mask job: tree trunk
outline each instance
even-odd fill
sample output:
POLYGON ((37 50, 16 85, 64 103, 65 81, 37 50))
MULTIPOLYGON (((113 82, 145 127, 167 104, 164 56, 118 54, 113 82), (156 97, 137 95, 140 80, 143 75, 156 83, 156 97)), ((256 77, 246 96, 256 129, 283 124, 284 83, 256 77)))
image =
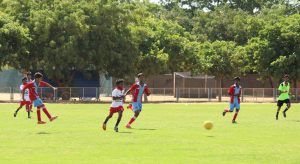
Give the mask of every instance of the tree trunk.
POLYGON ((293 79, 293 84, 294 82, 293 87, 296 88, 297 88, 297 79, 293 79))
POLYGON ((271 77, 268 78, 271 88, 275 88, 274 87, 273 81, 271 77))

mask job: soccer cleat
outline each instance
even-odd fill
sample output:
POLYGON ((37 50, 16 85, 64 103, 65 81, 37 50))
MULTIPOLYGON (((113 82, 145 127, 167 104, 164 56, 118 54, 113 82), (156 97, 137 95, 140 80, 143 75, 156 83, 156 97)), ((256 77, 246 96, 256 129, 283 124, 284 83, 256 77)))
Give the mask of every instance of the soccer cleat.
POLYGON ((31 116, 28 116, 28 119, 31 119, 31 116))
POLYGON ((286 118, 286 113, 284 111, 283 114, 284 118, 286 118))
POLYGON ((232 120, 233 125, 234 124, 236 124, 238 123, 234 120, 232 120))
POLYGON ((17 115, 16 111, 14 114, 14 117, 18 116, 17 115))
POLYGON ((126 128, 131 129, 132 129, 131 125, 129 123, 128 125, 127 123, 126 128))
POLYGON ((50 119, 51 122, 58 118, 58 116, 55 116, 51 118, 50 119))
POLYGON ((116 127, 114 128, 115 132, 119 132, 118 127, 116 127))
POLYGON ((102 128, 105 132, 106 128, 106 124, 103 124, 102 127, 102 128))
POLYGON ((276 116, 276 120, 278 120, 278 116, 276 116))
POLYGON ((46 124, 46 122, 42 121, 38 121, 38 124, 46 124))
POLYGON ((226 112, 224 110, 222 114, 224 117, 226 114, 226 112))

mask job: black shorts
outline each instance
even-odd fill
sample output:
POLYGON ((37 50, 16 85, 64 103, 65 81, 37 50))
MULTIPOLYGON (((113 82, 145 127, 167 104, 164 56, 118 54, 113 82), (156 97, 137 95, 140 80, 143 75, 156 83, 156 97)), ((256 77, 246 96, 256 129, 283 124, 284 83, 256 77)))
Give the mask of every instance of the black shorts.
POLYGON ((287 100, 278 100, 277 105, 278 106, 280 107, 283 106, 284 103, 289 104, 290 104, 290 99, 285 99, 287 100))

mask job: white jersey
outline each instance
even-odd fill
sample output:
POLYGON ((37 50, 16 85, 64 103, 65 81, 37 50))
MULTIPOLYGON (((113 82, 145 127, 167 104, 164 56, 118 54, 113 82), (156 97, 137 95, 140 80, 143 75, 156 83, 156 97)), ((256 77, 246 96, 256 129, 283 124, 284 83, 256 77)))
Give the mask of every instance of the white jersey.
MULTIPOLYGON (((24 93, 24 97, 25 101, 30 101, 29 95, 29 91, 27 88, 24 93)), ((24 85, 22 85, 24 84, 20 85, 20 89, 21 93, 22 93, 22 92, 24 85)), ((21 100, 22 101, 23 101, 22 96, 21 94, 21 100)))
MULTIPOLYGON (((124 95, 124 90, 120 90, 116 88, 115 88, 112 93, 112 97, 120 97, 124 95)), ((123 106, 123 99, 118 99, 120 100, 113 100, 111 106, 111 107, 115 108, 121 106, 123 106)))

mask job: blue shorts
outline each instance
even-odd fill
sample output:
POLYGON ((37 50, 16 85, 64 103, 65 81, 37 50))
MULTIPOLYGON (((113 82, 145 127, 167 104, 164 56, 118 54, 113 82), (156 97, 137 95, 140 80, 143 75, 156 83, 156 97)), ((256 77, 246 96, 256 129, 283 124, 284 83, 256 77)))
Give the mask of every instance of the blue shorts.
POLYGON ((235 110, 233 109, 238 109, 239 111, 240 107, 240 103, 239 105, 237 98, 236 100, 235 98, 233 103, 230 103, 230 112, 233 112, 235 110))
POLYGON ((42 100, 39 98, 35 99, 37 100, 33 100, 33 104, 35 108, 36 107, 43 106, 44 105, 42 100))
POLYGON ((142 103, 140 102, 133 102, 132 104, 134 112, 139 111, 143 110, 142 109, 142 103))

